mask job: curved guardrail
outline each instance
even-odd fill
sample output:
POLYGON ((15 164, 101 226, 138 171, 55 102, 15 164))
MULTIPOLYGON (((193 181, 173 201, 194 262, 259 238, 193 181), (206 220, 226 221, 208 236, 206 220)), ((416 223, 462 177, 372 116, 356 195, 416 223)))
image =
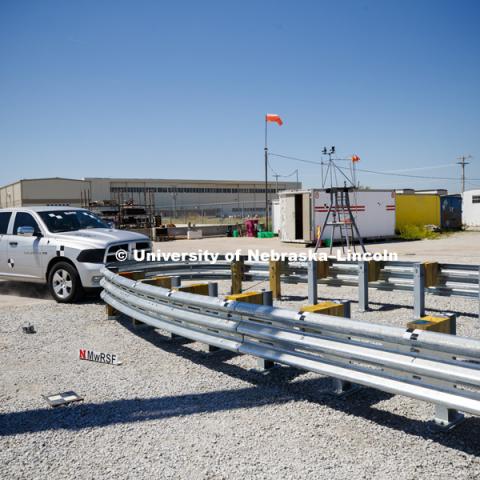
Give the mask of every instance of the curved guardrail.
MULTIPOLYGON (((403 395, 436 404, 436 423, 450 425, 457 410, 480 416, 480 340, 418 330, 412 330, 311 313, 299 313, 291 310, 227 300, 171 290, 126 278, 105 267, 101 284, 104 289, 101 295, 105 302, 116 310, 136 320, 198 342, 333 377, 340 381, 367 386, 391 393, 403 395)), ((159 269, 149 265, 144 268, 146 275, 153 272, 158 273, 159 269)), ((171 265, 162 265, 168 269, 162 273, 170 272, 171 265)))
MULTIPOLYGON (((425 293, 442 296, 457 296, 471 298, 479 298, 480 282, 480 266, 474 265, 438 263, 437 285, 425 287, 425 293)), ((146 270, 167 275, 180 275, 186 279, 228 279, 231 275, 231 263, 221 258, 215 265, 205 262, 151 262, 146 270)), ((414 268, 417 263, 401 261, 382 261, 382 267, 379 272, 378 280, 369 282, 369 288, 384 290, 393 290, 414 291, 414 268)), ((341 286, 358 286, 360 282, 359 275, 359 262, 330 260, 328 277, 317 280, 318 285, 341 286)), ((281 277, 282 282, 294 284, 308 283, 308 262, 285 262, 281 277)), ((246 281, 269 280, 269 262, 249 262, 245 261, 243 279, 246 281)), ((137 268, 138 263, 132 264, 123 263, 120 268, 126 269, 130 267, 137 268)))

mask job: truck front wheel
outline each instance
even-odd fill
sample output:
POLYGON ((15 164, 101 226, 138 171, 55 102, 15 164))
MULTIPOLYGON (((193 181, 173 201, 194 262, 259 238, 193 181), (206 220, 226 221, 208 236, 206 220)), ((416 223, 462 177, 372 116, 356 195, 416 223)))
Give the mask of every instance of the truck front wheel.
POLYGON ((70 263, 64 262, 57 262, 51 269, 48 276, 48 287, 53 298, 59 303, 72 303, 81 299, 83 295, 83 289, 80 278, 76 269, 70 263))

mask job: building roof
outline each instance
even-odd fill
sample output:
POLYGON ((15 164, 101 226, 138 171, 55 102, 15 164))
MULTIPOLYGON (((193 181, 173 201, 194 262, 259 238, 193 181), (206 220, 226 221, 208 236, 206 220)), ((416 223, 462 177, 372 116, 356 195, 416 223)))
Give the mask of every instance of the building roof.
POLYGON ((86 180, 80 179, 76 179, 61 177, 47 177, 43 178, 36 178, 20 179, 14 182, 1 186, 0 189, 15 185, 19 183, 33 181, 46 181, 55 180, 70 181, 79 182, 83 182, 86 180))
MULTIPOLYGON (((202 179, 168 179, 146 178, 123 178, 101 177, 85 177, 84 181, 107 181, 115 183, 129 183, 127 182, 136 183, 164 183, 168 184, 173 182, 178 183, 207 184, 217 183, 230 184, 262 184, 266 182, 263 180, 218 180, 212 179, 208 180, 202 179)), ((297 184, 297 181, 279 181, 278 184, 297 184)), ((268 183, 275 184, 276 180, 269 180, 268 183)))

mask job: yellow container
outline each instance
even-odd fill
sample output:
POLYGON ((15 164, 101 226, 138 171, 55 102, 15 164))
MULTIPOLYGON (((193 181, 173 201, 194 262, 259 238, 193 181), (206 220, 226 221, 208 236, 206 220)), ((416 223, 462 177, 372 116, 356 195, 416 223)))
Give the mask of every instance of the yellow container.
POLYGON ((418 194, 414 195, 404 194, 398 194, 396 197, 396 228, 397 230, 406 225, 411 225, 422 226, 430 224, 440 226, 441 222, 440 215, 440 198, 438 195, 418 194))
POLYGON ((263 304, 263 293, 259 292, 251 291, 253 292, 248 292, 230 295, 226 296, 226 299, 241 302, 253 304, 263 304))

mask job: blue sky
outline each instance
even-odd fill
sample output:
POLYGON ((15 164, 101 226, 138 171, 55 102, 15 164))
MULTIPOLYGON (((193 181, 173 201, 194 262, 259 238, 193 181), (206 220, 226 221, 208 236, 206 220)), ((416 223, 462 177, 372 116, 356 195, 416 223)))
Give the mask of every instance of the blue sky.
MULTIPOLYGON (((480 185, 480 2, 463 0, 373 1, 127 1, 1 1, 0 10, 0 185, 22 178, 57 176, 74 177, 97 176, 240 179, 263 179, 264 113, 280 113, 285 123, 268 127, 270 151, 319 162, 323 145, 335 145, 340 156, 359 154, 361 168, 379 171, 399 171, 406 174, 459 178, 460 168, 454 164, 461 153, 474 155, 466 172, 472 184, 480 185)), ((383 176, 359 173, 361 183, 372 187, 459 188, 459 181, 383 176)), ((320 185, 320 167, 272 156, 271 165, 281 175, 298 168, 301 181, 308 186, 320 185)))

